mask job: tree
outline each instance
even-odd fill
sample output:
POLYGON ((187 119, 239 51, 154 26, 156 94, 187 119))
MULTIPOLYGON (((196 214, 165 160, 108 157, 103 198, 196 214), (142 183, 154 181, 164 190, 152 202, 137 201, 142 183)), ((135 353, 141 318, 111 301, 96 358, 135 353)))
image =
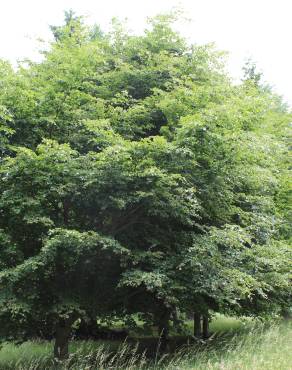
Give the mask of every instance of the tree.
POLYGON ((248 59, 245 64, 243 68, 244 76, 244 81, 248 81, 253 83, 257 86, 259 86, 260 83, 262 78, 262 72, 259 72, 257 69, 256 63, 254 62, 250 59, 248 59))
POLYGON ((0 282, 1 286, 0 333, 3 338, 22 340, 34 336, 55 337, 55 356, 61 358, 68 356, 68 342, 73 324, 80 319, 94 323, 97 317, 103 319, 120 318, 128 321, 135 312, 148 324, 156 324, 162 339, 162 347, 166 348, 170 321, 179 326, 181 314, 194 314, 197 336, 202 335, 200 321, 203 316, 203 335, 207 335, 210 312, 225 312, 250 315, 261 315, 282 312, 287 309, 291 290, 291 270, 288 263, 290 257, 287 200, 287 129, 291 116, 279 98, 270 90, 246 81, 237 86, 232 85, 224 70, 224 55, 211 45, 203 46, 190 45, 171 28, 174 15, 154 17, 143 36, 132 36, 115 20, 113 30, 106 34, 85 26, 82 18, 68 12, 65 18, 65 25, 52 28, 55 38, 49 51, 43 52, 44 61, 21 66, 14 72, 5 62, 1 66, 0 117, 0 128, 5 134, 1 142, 0 183, 0 282))

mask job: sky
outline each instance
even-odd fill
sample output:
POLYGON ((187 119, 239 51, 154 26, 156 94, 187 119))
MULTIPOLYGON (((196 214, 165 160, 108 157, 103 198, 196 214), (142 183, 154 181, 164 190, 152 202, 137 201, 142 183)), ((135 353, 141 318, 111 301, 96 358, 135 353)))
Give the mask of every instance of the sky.
POLYGON ((220 50, 229 51, 228 70, 236 82, 242 77, 242 67, 247 58, 252 58, 264 75, 264 79, 292 106, 292 0, 144 0, 39 0, 0 0, 0 58, 9 59, 15 66, 17 61, 26 58, 39 60, 38 50, 39 46, 38 37, 49 41, 50 37, 49 25, 58 25, 62 23, 65 10, 73 9, 77 14, 86 16, 86 21, 90 24, 96 23, 106 30, 112 17, 127 18, 129 27, 134 33, 141 33, 145 26, 147 17, 169 11, 176 6, 182 8, 189 21, 184 20, 177 25, 177 29, 191 42, 199 44, 214 42, 220 50))

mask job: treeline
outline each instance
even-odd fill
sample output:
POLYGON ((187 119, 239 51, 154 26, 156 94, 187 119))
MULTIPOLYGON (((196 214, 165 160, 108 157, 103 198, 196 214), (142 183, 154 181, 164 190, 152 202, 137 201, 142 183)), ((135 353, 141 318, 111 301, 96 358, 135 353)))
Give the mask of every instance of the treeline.
MULTIPOLYGON (((55 335, 55 357, 66 357, 71 328, 77 322, 95 322, 97 318, 109 323, 119 318, 132 326, 134 313, 148 325, 157 325, 163 338, 167 337, 170 322, 179 327, 182 318, 193 314, 197 323, 204 317, 204 331, 207 331, 209 312, 251 315, 283 314, 288 311, 291 300, 291 249, 288 244, 292 229, 289 223, 288 131, 292 116, 279 97, 263 83, 252 65, 246 66, 243 82, 234 86, 225 71, 224 55, 212 46, 190 45, 171 27, 176 15, 153 17, 142 36, 130 35, 120 22, 114 21, 111 32, 104 33, 98 26, 87 27, 82 18, 67 11, 64 25, 51 27, 55 39, 39 63, 28 61, 21 63, 16 71, 5 60, 0 63, 0 336, 5 340, 18 340, 55 335)), ((196 325, 197 335, 201 335, 201 329, 196 325)))

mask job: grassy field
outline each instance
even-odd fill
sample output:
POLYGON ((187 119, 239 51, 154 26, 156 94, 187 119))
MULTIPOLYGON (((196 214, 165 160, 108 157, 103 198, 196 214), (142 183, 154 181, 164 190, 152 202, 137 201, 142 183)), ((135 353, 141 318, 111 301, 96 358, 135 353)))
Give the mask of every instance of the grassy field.
POLYGON ((52 351, 52 342, 28 342, 18 346, 8 343, 1 348, 0 355, 0 370, 42 370, 49 369, 100 370, 136 370, 140 369, 157 370, 163 369, 178 370, 238 370, 242 369, 249 370, 292 370, 292 322, 274 323, 268 326, 258 323, 246 322, 231 318, 217 317, 211 325, 211 329, 217 333, 212 339, 204 343, 191 343, 182 347, 174 353, 162 356, 155 355, 148 359, 135 342, 124 343, 100 341, 72 342, 70 346, 71 357, 65 362, 59 365, 53 363, 51 355, 52 351))

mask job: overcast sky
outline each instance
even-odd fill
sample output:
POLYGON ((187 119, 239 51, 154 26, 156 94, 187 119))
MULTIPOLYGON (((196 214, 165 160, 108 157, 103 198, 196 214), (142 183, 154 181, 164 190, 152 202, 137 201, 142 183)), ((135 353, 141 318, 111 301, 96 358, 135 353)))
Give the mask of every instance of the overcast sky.
POLYGON ((275 87, 276 92, 277 90, 292 107, 292 0, 146 0, 42 0, 0 0, 0 58, 8 59, 15 64, 18 59, 28 57, 37 60, 38 36, 48 40, 50 36, 48 25, 62 24, 64 10, 72 9, 78 14, 87 16, 89 24, 94 23, 100 24, 103 29, 107 29, 111 18, 117 16, 121 18, 127 18, 129 26, 134 32, 142 32, 147 16, 152 16, 158 13, 165 12, 176 6, 181 6, 185 11, 186 16, 192 20, 188 22, 183 22, 178 26, 181 32, 192 42, 201 43, 215 42, 218 48, 229 51, 229 71, 236 80, 242 76, 242 65, 249 56, 255 61, 264 74, 265 80, 275 87))

